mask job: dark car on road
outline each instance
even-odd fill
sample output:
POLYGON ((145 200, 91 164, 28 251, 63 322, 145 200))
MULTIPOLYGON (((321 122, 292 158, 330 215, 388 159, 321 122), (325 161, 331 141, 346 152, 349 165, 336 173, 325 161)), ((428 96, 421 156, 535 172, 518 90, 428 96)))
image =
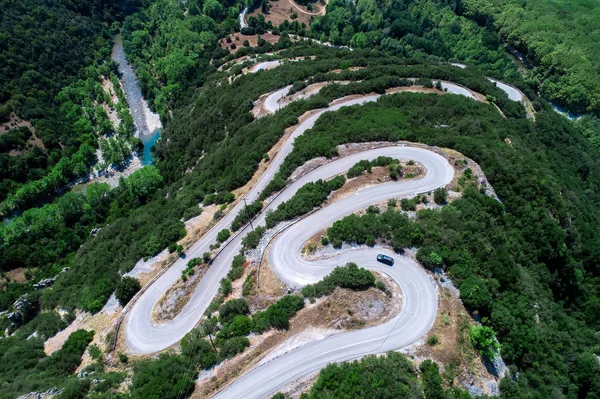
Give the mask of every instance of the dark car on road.
POLYGON ((394 259, 391 257, 386 255, 380 254, 378 254, 377 257, 377 261, 386 264, 390 266, 393 266, 394 264, 394 259))

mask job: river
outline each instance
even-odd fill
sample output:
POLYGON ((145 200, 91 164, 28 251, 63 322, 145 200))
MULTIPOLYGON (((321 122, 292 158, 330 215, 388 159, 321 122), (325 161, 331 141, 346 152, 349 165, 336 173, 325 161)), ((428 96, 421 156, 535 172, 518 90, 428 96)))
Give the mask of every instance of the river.
POLYGON ((124 52, 121 35, 116 35, 111 57, 119 66, 120 79, 134 122, 136 129, 135 135, 141 139, 144 145, 144 150, 141 159, 143 165, 152 164, 151 148, 154 146, 160 137, 160 131, 162 127, 159 115, 151 111, 141 92, 135 73, 127 61, 124 52))

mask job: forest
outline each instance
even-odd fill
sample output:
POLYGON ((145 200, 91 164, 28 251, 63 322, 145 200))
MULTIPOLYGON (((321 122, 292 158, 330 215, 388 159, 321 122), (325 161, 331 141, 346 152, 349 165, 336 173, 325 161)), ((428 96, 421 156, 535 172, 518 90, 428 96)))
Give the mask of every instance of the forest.
MULTIPOLYGON (((119 143, 121 148, 119 156, 110 156, 114 151, 106 139, 102 151, 109 164, 99 166, 104 169, 111 164, 120 164, 136 145, 133 139, 133 125, 127 109, 113 103, 100 85, 105 81, 117 82, 117 67, 109 62, 112 43, 111 23, 123 17, 123 10, 130 3, 113 0, 103 2, 85 1, 74 3, 63 0, 49 3, 32 0, 20 1, 3 1, 0 5, 3 11, 0 17, 0 55, 3 61, 0 65, 0 122, 9 128, 7 135, 16 136, 19 131, 27 137, 33 136, 36 140, 27 142, 2 139, 3 144, 0 150, 0 216, 4 217, 52 201, 70 181, 85 175, 97 161, 95 152, 101 138, 116 133, 110 144, 119 143), (117 112, 123 123, 118 127, 112 124, 103 105, 117 108, 117 112)), ((117 94, 123 104, 124 98, 118 89, 117 94)))
POLYGON ((434 60, 458 60, 474 64, 483 70, 507 77, 517 75, 515 67, 503 48, 499 36, 493 31, 479 26, 465 17, 457 16, 445 2, 433 0, 417 0, 382 2, 370 0, 359 0, 355 7, 350 7, 342 0, 335 0, 328 3, 326 15, 318 19, 311 25, 309 33, 319 38, 328 40, 336 44, 350 45, 355 48, 380 48, 393 54, 408 57, 425 57, 434 60))
POLYGON ((600 38, 600 10, 596 3, 584 1, 577 2, 562 0, 549 1, 529 0, 522 1, 504 0, 485 1, 479 0, 465 0, 457 3, 456 12, 496 31, 508 45, 523 55, 531 66, 531 79, 539 83, 543 95, 576 113, 589 112, 600 115, 600 90, 597 84, 600 77, 600 67, 598 63, 600 52, 598 45, 600 38))
POLYGON ((124 46, 128 59, 134 67, 143 93, 152 108, 165 119, 168 109, 173 109, 178 100, 187 95, 189 90, 202 85, 207 76, 215 70, 210 63, 211 59, 220 59, 229 54, 218 45, 217 41, 225 35, 235 31, 241 4, 239 0, 226 1, 222 4, 215 0, 200 1, 190 0, 184 5, 168 0, 151 1, 151 3, 140 11, 127 17, 123 24, 123 34, 124 46))
POLYGON ((393 53, 413 57, 421 56, 459 60, 475 65, 483 71, 505 77, 518 75, 515 66, 505 48, 517 51, 525 57, 527 65, 533 69, 526 73, 531 88, 539 88, 545 97, 576 113, 593 113, 598 115, 600 111, 600 91, 597 86, 600 70, 597 61, 600 57, 597 44, 600 39, 600 11, 594 2, 550 1, 528 0, 524 1, 506 0, 485 1, 481 0, 417 0, 382 2, 371 0, 359 0, 354 7, 348 7, 344 0, 328 2, 326 15, 317 19, 311 26, 308 34, 321 39, 358 48, 377 46, 393 53))

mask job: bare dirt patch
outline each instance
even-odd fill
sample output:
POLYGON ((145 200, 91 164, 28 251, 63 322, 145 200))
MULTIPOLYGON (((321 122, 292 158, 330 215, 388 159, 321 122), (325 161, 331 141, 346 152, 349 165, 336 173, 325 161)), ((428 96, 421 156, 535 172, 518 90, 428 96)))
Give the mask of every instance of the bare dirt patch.
MULTIPOLYGON (((215 215, 220 209, 221 205, 209 205, 202 207, 202 213, 199 215, 186 221, 185 225, 187 232, 186 236, 179 242, 184 248, 188 249, 200 238, 216 224, 215 215)), ((233 206, 229 205, 222 210, 223 214, 229 211, 233 206)))
MULTIPOLYGON (((308 27, 312 21, 311 15, 306 8, 300 6, 291 0, 278 0, 276 1, 270 1, 269 4, 271 7, 267 13, 261 13, 260 7, 246 16, 246 21, 251 16, 259 17, 257 16, 260 14, 264 15, 266 21, 272 22, 274 26, 278 26, 286 20, 290 22, 297 21, 301 24, 303 23, 308 27), (293 20, 291 16, 295 11, 297 15, 297 18, 293 20)), ((318 4, 315 8, 320 6, 318 4)))
POLYGON ((10 130, 21 127, 25 127, 29 129, 35 133, 35 130, 30 122, 19 118, 15 113, 11 113, 8 121, 0 125, 0 134, 4 134, 10 130))
POLYGON ((36 136, 36 131, 32 124, 28 121, 24 120, 20 118, 15 114, 11 113, 8 121, 0 125, 0 135, 4 134, 13 129, 24 127, 31 131, 31 136, 26 143, 27 147, 21 150, 17 150, 13 149, 7 154, 10 156, 18 156, 23 155, 37 146, 46 154, 46 149, 41 139, 36 136))
POLYGON ((310 9, 306 6, 301 5, 297 3, 293 0, 290 0, 295 9, 299 12, 304 14, 318 16, 324 15, 326 12, 326 6, 328 2, 327 0, 315 1, 310 4, 312 9, 310 9))
POLYGON ((219 43, 222 48, 227 50, 231 53, 235 53, 238 49, 242 48, 245 40, 247 40, 249 44, 249 47, 257 47, 258 45, 259 36, 267 42, 271 44, 277 43, 280 37, 279 35, 274 35, 268 32, 261 35, 244 35, 240 33, 235 33, 230 35, 231 43, 228 43, 226 38, 220 39, 219 43), (235 48, 232 48, 231 44, 235 44, 235 48))
MULTIPOLYGON (((349 179, 343 187, 333 193, 333 194, 324 204, 324 206, 338 201, 359 191, 375 185, 393 181, 389 175, 389 169, 386 167, 373 167, 370 173, 366 172, 355 178, 349 179)), ((409 179, 417 179, 423 177, 426 171, 424 167, 416 162, 414 165, 406 165, 407 160, 401 160, 401 164, 403 169, 404 177, 397 179, 396 181, 408 180, 408 176, 413 176, 409 179)))
MULTIPOLYGON (((360 70, 365 68, 367 67, 357 66, 352 66, 354 67, 350 67, 346 70, 355 71, 360 70)), ((341 73, 345 70, 339 69, 335 69, 329 72, 333 73, 341 73)))
MULTIPOLYGON (((28 269, 26 268, 19 268, 4 272, 0 276, 0 284, 9 283, 7 282, 23 283, 27 281, 26 273, 28 269)), ((32 273, 35 270, 31 270, 32 273)), ((3 291, 5 288, 3 286, 3 291)))
MULTIPOLYGON (((95 332, 93 340, 90 345, 96 344, 104 351, 111 347, 112 342, 110 338, 119 314, 122 309, 117 300, 112 296, 100 313, 93 315, 87 312, 77 311, 75 320, 68 326, 46 341, 44 345, 44 352, 49 355, 61 348, 71 333, 80 329, 91 330, 95 332)), ((92 360, 86 350, 82 359, 82 361, 78 369, 79 370, 90 364, 92 360)))

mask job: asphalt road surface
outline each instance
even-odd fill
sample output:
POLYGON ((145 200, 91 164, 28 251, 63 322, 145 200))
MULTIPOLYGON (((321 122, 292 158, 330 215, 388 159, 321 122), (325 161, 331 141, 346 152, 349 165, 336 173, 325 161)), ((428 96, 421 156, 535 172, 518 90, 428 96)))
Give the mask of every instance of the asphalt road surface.
MULTIPOLYGON (((386 156, 416 160, 426 167, 425 176, 419 179, 385 183, 362 190, 324 208, 286 229, 273 241, 269 256, 269 262, 274 271, 288 285, 298 287, 320 280, 336 266, 352 261, 369 269, 387 273, 400 285, 403 293, 403 304, 400 313, 390 321, 378 326, 342 334, 303 346, 249 372, 220 393, 218 397, 264 397, 297 378, 320 369, 329 363, 357 358, 370 353, 378 353, 400 348, 416 341, 426 333, 434 322, 438 303, 436 286, 422 268, 411 260, 380 249, 367 248, 347 251, 325 261, 308 262, 300 257, 300 248, 306 239, 341 218, 378 201, 394 197, 411 197, 418 193, 429 192, 450 182, 454 172, 444 157, 427 149, 397 145, 392 145, 355 154, 332 161, 313 170, 285 189, 257 218, 255 225, 263 224, 266 212, 292 197, 298 189, 308 182, 329 178, 346 171, 360 160, 386 156), (391 267, 376 262, 375 257, 380 252, 393 256, 397 263, 391 267)), ((202 256, 216 240, 216 235, 222 228, 228 228, 243 205, 239 204, 186 253, 186 259, 180 259, 145 291, 131 308, 124 322, 125 341, 129 351, 136 354, 150 354, 164 349, 180 341, 183 336, 194 327, 217 292, 220 280, 227 274, 234 256, 239 253, 242 239, 251 228, 246 227, 227 244, 208 270, 182 311, 170 322, 156 326, 149 317, 158 298, 179 278, 189 259, 202 256)), ((379 95, 370 95, 359 98, 338 100, 335 104, 303 120, 272 160, 269 167, 246 197, 251 203, 270 181, 287 155, 292 151, 294 139, 312 127, 321 114, 346 106, 375 101, 379 95)))

